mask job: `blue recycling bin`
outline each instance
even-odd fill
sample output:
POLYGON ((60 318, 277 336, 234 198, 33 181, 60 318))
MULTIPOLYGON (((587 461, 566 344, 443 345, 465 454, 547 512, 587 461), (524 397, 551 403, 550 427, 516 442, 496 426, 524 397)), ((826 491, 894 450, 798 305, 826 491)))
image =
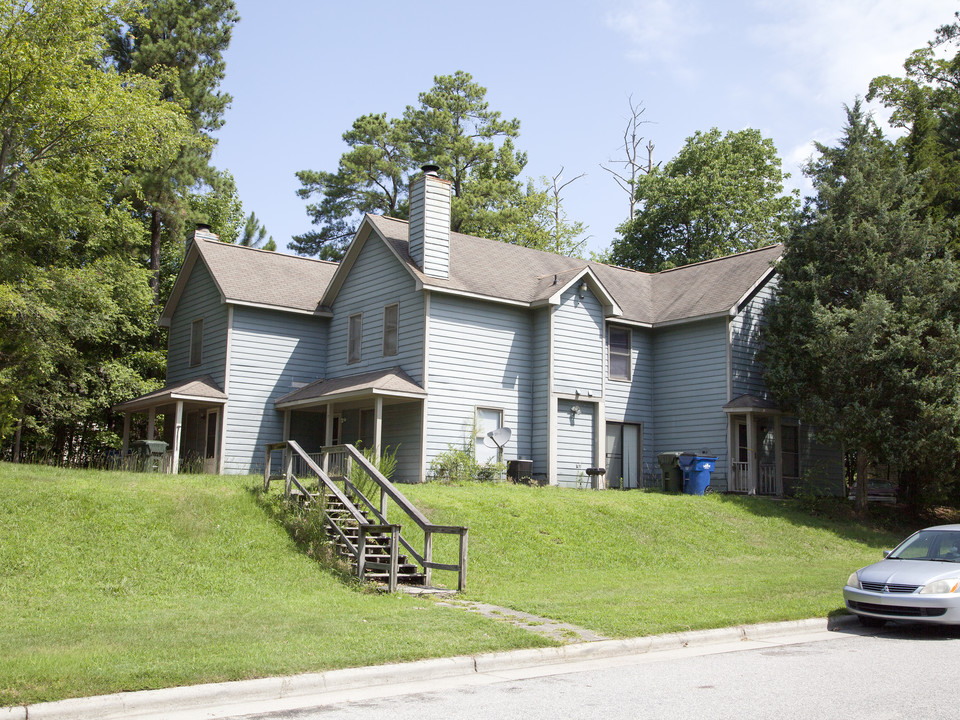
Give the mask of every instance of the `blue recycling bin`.
POLYGON ((711 474, 716 466, 717 457, 691 455, 680 455, 678 459, 683 473, 683 493, 694 495, 703 495, 709 489, 711 474))

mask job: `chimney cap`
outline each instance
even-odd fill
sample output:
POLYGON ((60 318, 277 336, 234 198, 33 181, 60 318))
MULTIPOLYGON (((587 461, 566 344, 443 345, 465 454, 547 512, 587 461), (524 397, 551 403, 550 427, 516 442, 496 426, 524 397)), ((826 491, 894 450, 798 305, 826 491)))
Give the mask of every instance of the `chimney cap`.
POLYGON ((425 175, 429 175, 438 176, 440 168, 438 164, 428 163, 421 166, 421 169, 425 175))
POLYGON ((204 221, 200 221, 195 224, 195 230, 200 231, 211 232, 211 226, 208 222, 204 221))

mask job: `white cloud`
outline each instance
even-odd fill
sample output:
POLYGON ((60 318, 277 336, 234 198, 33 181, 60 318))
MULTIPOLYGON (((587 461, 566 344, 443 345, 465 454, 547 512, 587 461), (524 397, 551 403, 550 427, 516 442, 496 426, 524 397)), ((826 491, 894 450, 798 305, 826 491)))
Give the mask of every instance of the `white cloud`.
POLYGON ((606 12, 603 20, 608 26, 627 36, 631 45, 629 58, 636 61, 654 60, 658 62, 674 63, 682 57, 682 51, 690 40, 704 33, 706 29, 693 19, 699 16, 697 10, 698 0, 629 0, 620 7, 606 12))

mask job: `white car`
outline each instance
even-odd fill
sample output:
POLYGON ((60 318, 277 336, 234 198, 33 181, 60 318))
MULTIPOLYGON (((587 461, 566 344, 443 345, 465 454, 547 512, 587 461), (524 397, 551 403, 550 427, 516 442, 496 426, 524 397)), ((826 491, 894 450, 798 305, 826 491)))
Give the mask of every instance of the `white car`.
POLYGON ((960 523, 927 528, 914 533, 893 550, 885 554, 885 559, 850 574, 843 591, 846 606, 865 626, 880 626, 886 620, 929 623, 960 624, 960 523))

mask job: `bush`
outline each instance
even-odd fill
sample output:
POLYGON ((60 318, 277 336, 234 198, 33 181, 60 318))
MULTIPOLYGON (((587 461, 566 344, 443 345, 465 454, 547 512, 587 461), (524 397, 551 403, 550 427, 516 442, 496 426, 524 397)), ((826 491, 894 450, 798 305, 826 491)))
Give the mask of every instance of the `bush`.
POLYGON ((461 482, 499 482, 505 467, 503 463, 491 461, 478 463, 470 447, 458 448, 448 444, 448 450, 440 454, 433 459, 430 466, 430 475, 433 480, 444 483, 461 482))

